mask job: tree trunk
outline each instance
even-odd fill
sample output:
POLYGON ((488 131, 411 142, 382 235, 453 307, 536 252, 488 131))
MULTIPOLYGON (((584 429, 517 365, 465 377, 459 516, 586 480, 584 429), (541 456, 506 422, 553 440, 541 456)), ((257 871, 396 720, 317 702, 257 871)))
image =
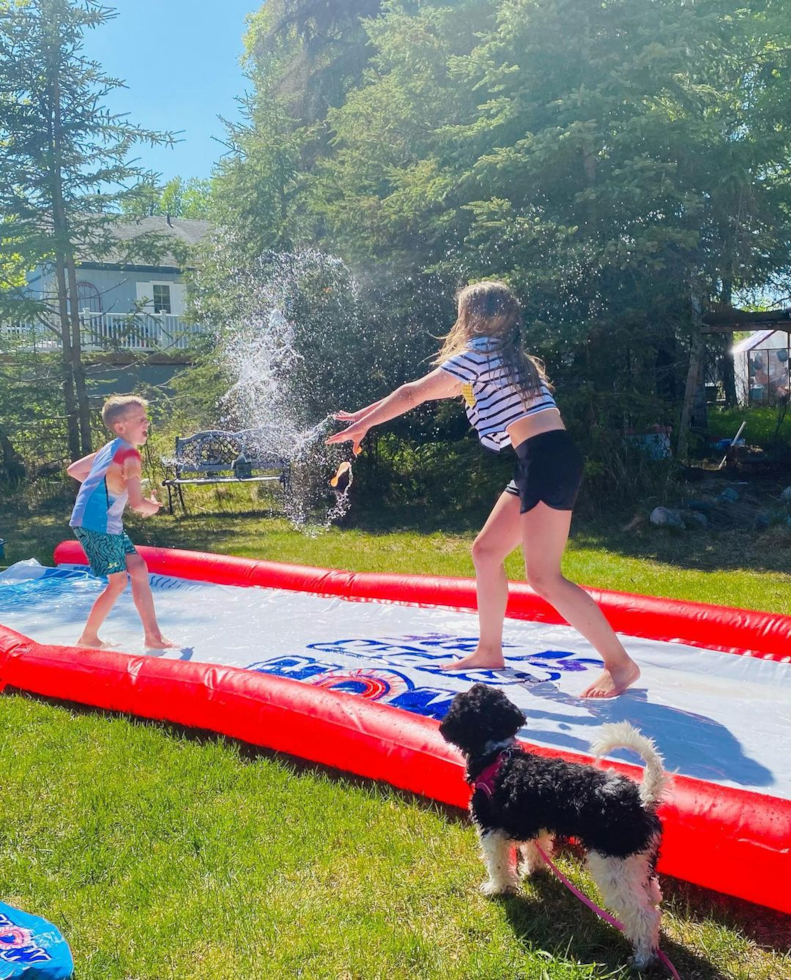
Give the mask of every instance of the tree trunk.
MULTIPOLYGON (((723 337, 722 354, 722 378, 726 408, 735 408, 737 404, 737 397, 733 356, 729 353, 733 340, 733 334, 727 334, 723 337)), ((730 278, 724 278, 722 286, 721 299, 724 307, 732 307, 732 283, 730 278)))
POLYGON ((673 404, 677 402, 677 358, 678 358, 675 328, 672 322, 665 321, 654 328, 649 327, 649 337, 653 334, 655 341, 655 387, 657 395, 664 403, 673 404))
POLYGON ((73 299, 71 304, 73 313, 77 303, 76 275, 73 275, 73 255, 63 197, 61 133, 62 128, 59 79, 56 67, 53 73, 50 140, 53 157, 51 189, 59 316, 63 349, 62 357, 64 402, 67 418, 69 450, 72 461, 91 452, 90 417, 85 390, 84 375, 80 351, 79 316, 77 310, 77 328, 75 332, 69 310, 67 278, 67 261, 70 265, 69 278, 73 280, 73 299))
POLYGON ((17 452, 5 431, 0 426, 0 452, 2 456, 2 462, 0 466, 0 479, 4 478, 11 486, 15 486, 25 477, 26 473, 24 462, 17 452))
POLYGON ((727 408, 735 408, 738 402, 735 377, 734 360, 733 356, 730 352, 733 344, 733 334, 725 334, 723 338, 723 347, 721 357, 721 367, 725 404, 727 408))
POLYGON ((81 328, 78 305, 78 292, 76 274, 76 268, 73 256, 69 255, 66 259, 66 266, 70 299, 71 338, 72 366, 79 418, 79 425, 81 437, 83 455, 89 455, 92 451, 91 410, 86 388, 84 367, 81 356, 81 328))
POLYGON ((692 333, 689 364, 681 416, 679 436, 677 446, 677 454, 680 460, 686 459, 688 454, 688 439, 699 386, 704 347, 704 339, 699 324, 695 323, 692 327, 692 333))
POLYGON ((56 267, 57 292, 62 349, 61 354, 61 370, 62 378, 61 387, 63 392, 65 413, 67 418, 67 432, 69 455, 72 462, 85 454, 81 452, 81 443, 77 401, 74 389, 73 364, 71 337, 71 326, 68 313, 65 269, 61 256, 56 256, 56 267))

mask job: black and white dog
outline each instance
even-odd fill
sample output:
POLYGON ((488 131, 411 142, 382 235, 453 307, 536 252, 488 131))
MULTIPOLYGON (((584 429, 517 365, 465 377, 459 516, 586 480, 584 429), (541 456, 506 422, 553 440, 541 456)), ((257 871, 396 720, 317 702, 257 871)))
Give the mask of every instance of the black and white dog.
POLYGON ((518 890, 517 848, 521 854, 523 872, 529 874, 544 866, 536 845, 551 854, 553 836, 577 838, 587 850, 587 865, 606 902, 624 922, 624 934, 634 945, 633 965, 640 968, 650 965, 658 948, 661 894, 654 870, 662 831, 656 808, 667 781, 662 760, 653 743, 626 722, 604 725, 592 749, 597 757, 623 746, 641 754, 646 764, 641 785, 614 772, 531 754, 516 744, 514 736, 525 723, 524 714, 499 690, 480 683, 455 697, 439 728, 443 738, 460 749, 467 762, 466 778, 473 788, 470 810, 477 827, 490 880, 482 887, 486 894, 504 894, 518 890))

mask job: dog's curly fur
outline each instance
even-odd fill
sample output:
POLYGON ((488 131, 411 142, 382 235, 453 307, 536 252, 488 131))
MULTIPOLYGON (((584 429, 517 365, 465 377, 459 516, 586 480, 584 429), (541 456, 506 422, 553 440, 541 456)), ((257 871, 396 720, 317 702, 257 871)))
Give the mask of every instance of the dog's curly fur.
POLYGON ((544 866, 535 844, 551 852, 553 836, 577 838, 586 848, 588 866, 604 897, 623 920, 625 935, 635 946, 634 965, 642 968, 652 962, 658 947, 661 893, 654 873, 662 827, 655 811, 666 781, 662 760, 652 742, 627 723, 604 726, 593 751, 599 756, 621 745, 638 751, 647 763, 642 785, 614 772, 534 755, 514 745, 503 752, 503 747, 526 722, 523 713, 499 690, 480 683, 455 697, 439 728, 443 737, 462 751, 467 763, 467 780, 474 788, 470 809, 477 828, 490 878, 483 888, 488 895, 514 892, 518 886, 516 851, 521 851, 523 872, 529 874, 544 866), (490 788, 475 784, 500 755, 500 760, 490 788))

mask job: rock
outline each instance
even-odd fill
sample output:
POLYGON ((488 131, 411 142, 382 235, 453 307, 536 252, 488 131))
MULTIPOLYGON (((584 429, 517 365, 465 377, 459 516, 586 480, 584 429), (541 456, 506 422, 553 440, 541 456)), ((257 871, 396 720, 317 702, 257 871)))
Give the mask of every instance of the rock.
POLYGON ((649 519, 651 523, 658 526, 673 527, 684 530, 686 527, 682 517, 680 511, 662 507, 656 507, 651 513, 649 519))
POLYGON ((755 528, 760 530, 764 530, 770 526, 770 519, 768 515, 762 513, 758 513, 755 518, 755 528))
POLYGON ((731 487, 727 487, 719 494, 718 499, 723 502, 734 502, 739 499, 739 495, 738 491, 731 487))
POLYGON ((696 525, 702 528, 709 528, 709 521, 705 513, 698 511, 692 511, 684 516, 685 521, 689 521, 691 525, 696 525))
POLYGON ((781 493, 780 498, 783 502, 791 503, 791 486, 784 489, 781 493))

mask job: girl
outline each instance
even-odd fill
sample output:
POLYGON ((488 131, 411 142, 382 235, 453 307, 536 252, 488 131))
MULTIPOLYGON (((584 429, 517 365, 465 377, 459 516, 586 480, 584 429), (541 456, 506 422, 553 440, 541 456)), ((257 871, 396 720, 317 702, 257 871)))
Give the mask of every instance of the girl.
POLYGON ((355 454, 369 429, 409 411, 426 401, 463 395, 469 419, 485 447, 498 451, 511 444, 517 456, 514 478, 501 495, 471 549, 476 573, 480 636, 476 650, 444 669, 496 669, 504 667, 502 637, 509 587, 504 566, 505 556, 522 543, 528 584, 586 638, 604 659, 604 672, 583 692, 582 697, 612 697, 622 693, 641 674, 592 598, 561 574, 561 561, 569 533, 572 511, 582 477, 583 459, 565 431, 541 362, 520 350, 521 313, 518 300, 504 283, 486 281, 463 288, 458 297, 458 316, 434 362, 438 367, 421 379, 403 385, 385 398, 354 413, 339 412, 335 418, 351 423, 347 429, 329 438, 328 443, 352 442, 355 454))

